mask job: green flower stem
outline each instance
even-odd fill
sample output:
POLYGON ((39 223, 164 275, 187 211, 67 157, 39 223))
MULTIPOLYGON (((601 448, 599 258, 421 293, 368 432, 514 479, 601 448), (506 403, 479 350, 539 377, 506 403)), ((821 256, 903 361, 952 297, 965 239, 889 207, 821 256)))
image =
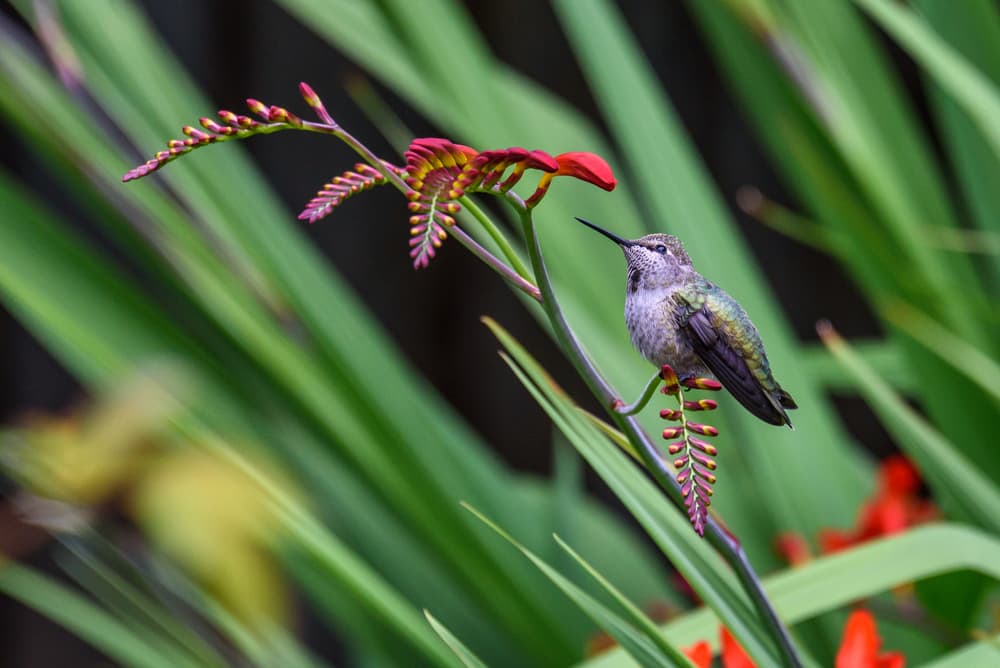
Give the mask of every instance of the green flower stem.
POLYGON ((489 252, 457 225, 448 228, 450 234, 471 252, 515 287, 537 301, 541 301, 541 293, 538 287, 489 252))
POLYGON ((388 181, 404 194, 412 191, 399 174, 385 166, 386 165, 375 153, 336 123, 325 110, 317 111, 326 122, 320 123, 308 121, 302 121, 301 129, 308 131, 335 136, 351 148, 374 168, 378 170, 388 181))
POLYGON ((507 239, 496 225, 478 205, 467 196, 463 196, 459 200, 464 208, 478 221, 500 249, 512 268, 524 279, 531 280, 531 272, 518 255, 507 239))
POLYGON ((662 382, 662 378, 658 372, 651 378, 642 394, 633 404, 627 405, 622 404, 612 407, 616 412, 622 415, 629 416, 635 415, 639 412, 646 406, 658 387, 662 382))
MULTIPOLYGON (((521 220, 531 263, 542 297, 541 302, 560 346, 594 395, 605 405, 616 424, 637 447, 643 463, 656 481, 678 508, 684 508, 680 488, 663 462, 659 452, 635 418, 613 410, 621 401, 616 392, 596 368, 567 322, 556 297, 541 251, 530 210, 518 196, 508 192, 504 197, 517 211, 521 220)), ((779 650, 783 666, 787 668, 801 668, 802 664, 787 629, 778 617, 738 539, 721 526, 710 513, 707 523, 705 537, 733 569, 779 650)))

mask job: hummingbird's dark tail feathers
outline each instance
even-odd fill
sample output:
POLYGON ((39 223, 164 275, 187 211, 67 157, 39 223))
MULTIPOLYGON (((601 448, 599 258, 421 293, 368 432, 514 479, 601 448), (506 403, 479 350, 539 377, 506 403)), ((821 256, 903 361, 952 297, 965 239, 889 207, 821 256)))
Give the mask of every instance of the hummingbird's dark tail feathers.
POLYGON ((792 423, 784 409, 797 409, 798 407, 793 398, 783 389, 779 387, 775 395, 775 397, 780 407, 778 410, 785 424, 792 430, 794 430, 792 423))
POLYGON ((776 426, 786 425, 793 428, 785 408, 795 408, 795 403, 787 393, 782 390, 768 373, 766 380, 759 377, 748 364, 744 346, 723 327, 718 326, 718 321, 706 306, 687 314, 686 322, 682 322, 683 331, 688 335, 687 340, 695 352, 719 381, 739 403, 751 413, 763 421, 776 426))
POLYGON ((793 398, 783 389, 779 388, 777 392, 777 398, 782 407, 789 409, 797 409, 798 407, 793 398))

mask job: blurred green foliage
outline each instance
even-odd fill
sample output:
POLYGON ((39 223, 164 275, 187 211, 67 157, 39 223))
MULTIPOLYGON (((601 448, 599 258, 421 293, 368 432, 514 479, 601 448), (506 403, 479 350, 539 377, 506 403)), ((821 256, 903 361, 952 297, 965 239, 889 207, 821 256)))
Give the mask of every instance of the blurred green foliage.
MULTIPOLYGON (((56 52, 62 65, 78 63, 81 89, 63 86, 37 47, 4 23, 0 53, 0 114, 143 272, 146 282, 139 288, 115 262, 67 228, 38 193, 29 193, 14 174, 0 173, 0 299, 99 400, 78 419, 99 414, 119 385, 152 361, 165 359, 191 383, 171 396, 182 407, 154 431, 160 457, 178 457, 133 493, 156 550, 127 555, 94 524, 80 534, 55 533, 86 597, 16 563, 0 569, 0 590, 43 611, 121 663, 132 665, 224 665, 240 658, 261 665, 314 665, 280 614, 247 620, 203 568, 220 557, 169 516, 199 513, 183 482, 253 490, 240 506, 272 528, 263 541, 233 533, 231 582, 258 581, 273 560, 346 642, 356 665, 565 665, 580 661, 595 618, 630 651, 612 650, 599 663, 674 661, 669 649, 716 636, 713 612, 690 612, 669 624, 664 648, 627 600, 685 605, 649 547, 582 493, 568 461, 551 482, 527 479, 507 471, 399 352, 336 273, 307 242, 239 145, 206 150, 138 184, 120 185, 136 146, 149 151, 213 105, 194 86, 134 4, 122 0, 64 0, 50 16, 18 2, 33 25, 58 17, 67 41, 56 52), (529 561, 458 504, 464 500, 532 554, 529 561), (554 531, 573 549, 566 554, 550 537, 554 531), (604 579, 578 568, 577 555, 604 579)), ((879 625, 887 646, 938 665, 989 665, 989 643, 954 649, 984 620, 997 577, 1000 456, 991 433, 1000 421, 1000 265, 993 245, 956 243, 999 236, 1000 13, 990 0, 818 2, 735 0, 686 3, 775 167, 804 209, 797 217, 759 198, 753 212, 778 227, 791 225, 842 263, 884 326, 885 340, 853 343, 830 337, 831 350, 798 341, 623 18, 609 0, 555 0, 556 13, 611 132, 606 139, 585 116, 494 57, 459 3, 452 1, 277 0, 283 7, 457 140, 482 149, 513 145, 601 153, 624 178, 611 195, 581 185, 558 184, 535 216, 568 319, 609 379, 627 395, 649 375, 621 326, 621 266, 601 241, 564 222, 582 212, 627 237, 665 229, 682 237, 696 264, 747 307, 767 343, 772 365, 800 403, 795 432, 771 429, 724 402, 717 509, 760 572, 782 566, 771 545, 779 531, 794 531, 811 539, 824 527, 849 527, 873 484, 873 465, 847 433, 829 398, 831 388, 857 387, 905 453, 918 463, 946 521, 773 575, 765 584, 781 616, 793 625, 807 664, 829 664, 840 632, 836 609, 867 596, 893 610, 890 588, 919 579, 919 622, 886 615, 879 625), (923 128, 876 36, 877 27, 921 66, 934 128, 923 128), (918 624, 948 627, 948 637, 912 630, 918 624)), ((731 575, 649 482, 562 395, 552 394, 528 353, 508 339, 512 365, 572 445, 585 456, 679 570, 713 595, 704 598, 763 657, 772 650, 731 575)), ((37 493, 52 496, 53 479, 25 474, 22 443, 44 432, 28 427, 9 433, 2 444, 6 467, 37 493)), ((106 491, 142 477, 108 456, 106 491)), ((231 509, 219 506, 210 518, 233 530, 231 509)), ((120 441, 109 438, 91 446, 95 457, 120 441)))

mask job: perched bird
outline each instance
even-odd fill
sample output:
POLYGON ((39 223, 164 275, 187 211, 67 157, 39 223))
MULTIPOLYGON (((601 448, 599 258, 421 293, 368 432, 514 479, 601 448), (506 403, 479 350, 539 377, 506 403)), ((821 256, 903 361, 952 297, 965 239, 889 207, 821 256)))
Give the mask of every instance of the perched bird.
POLYGON ((679 240, 670 234, 650 234, 634 240, 627 240, 581 218, 576 219, 617 243, 623 250, 627 263, 625 317, 632 343, 645 358, 658 367, 669 363, 682 381, 698 377, 714 377, 752 414, 769 424, 793 426, 785 410, 798 408, 793 399, 774 379, 764 348, 757 330, 741 306, 728 294, 697 272, 679 240))

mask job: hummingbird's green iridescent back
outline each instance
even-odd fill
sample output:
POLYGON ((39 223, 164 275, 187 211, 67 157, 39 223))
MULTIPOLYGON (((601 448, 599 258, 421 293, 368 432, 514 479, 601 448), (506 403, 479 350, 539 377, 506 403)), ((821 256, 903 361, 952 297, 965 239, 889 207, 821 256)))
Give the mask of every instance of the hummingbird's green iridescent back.
POLYGON ((746 408, 762 419, 775 424, 792 425, 784 409, 796 407, 795 403, 774 379, 759 333, 741 306, 722 289, 703 278, 699 281, 692 281, 675 291, 676 317, 681 336, 687 336, 693 349, 717 378, 746 408))

